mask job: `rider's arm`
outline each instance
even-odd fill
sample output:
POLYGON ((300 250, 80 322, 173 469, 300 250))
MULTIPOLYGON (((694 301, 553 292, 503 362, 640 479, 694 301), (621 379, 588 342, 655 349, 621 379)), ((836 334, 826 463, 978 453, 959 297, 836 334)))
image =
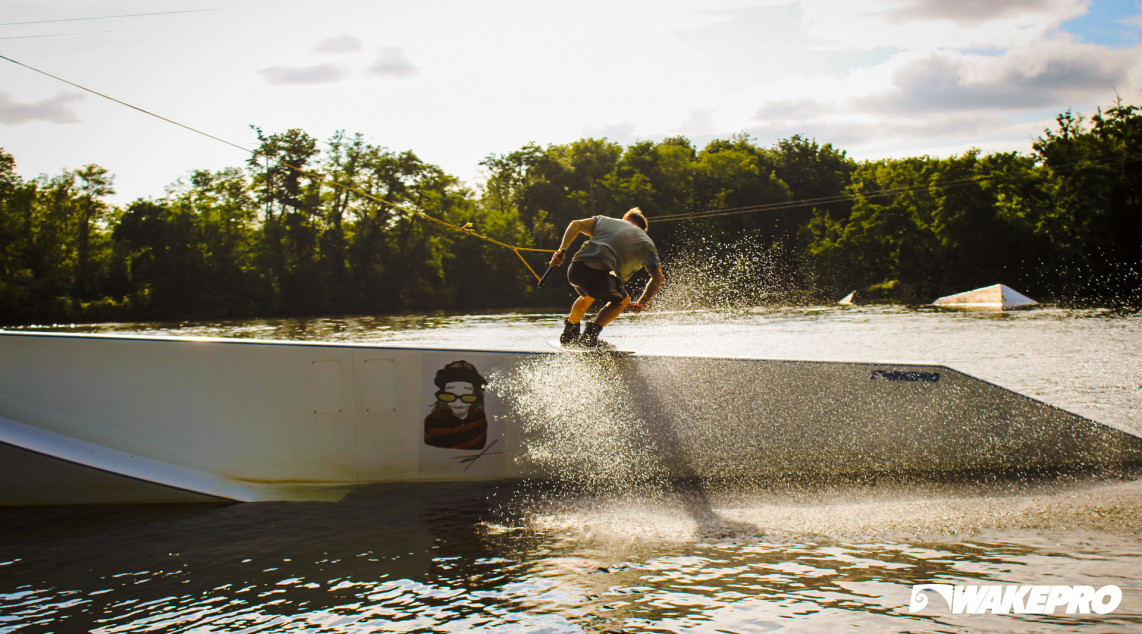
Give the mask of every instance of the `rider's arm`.
POLYGON ((645 309, 648 302, 655 296, 664 280, 664 276, 661 266, 656 266, 651 272, 651 277, 638 301, 629 305, 635 313, 645 309))
POLYGON ((581 233, 590 236, 593 234, 596 222, 594 217, 572 221, 568 226, 561 241, 559 249, 553 256, 551 260, 551 266, 561 266, 566 251, 581 233))

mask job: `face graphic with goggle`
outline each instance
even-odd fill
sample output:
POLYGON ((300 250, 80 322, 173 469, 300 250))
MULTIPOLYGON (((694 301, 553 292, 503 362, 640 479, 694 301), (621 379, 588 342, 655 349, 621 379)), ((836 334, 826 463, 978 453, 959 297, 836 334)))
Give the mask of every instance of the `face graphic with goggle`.
POLYGON ((471 406, 479 400, 479 395, 472 383, 460 381, 446 383, 443 389, 436 393, 437 400, 446 404, 455 418, 464 419, 468 416, 471 406))

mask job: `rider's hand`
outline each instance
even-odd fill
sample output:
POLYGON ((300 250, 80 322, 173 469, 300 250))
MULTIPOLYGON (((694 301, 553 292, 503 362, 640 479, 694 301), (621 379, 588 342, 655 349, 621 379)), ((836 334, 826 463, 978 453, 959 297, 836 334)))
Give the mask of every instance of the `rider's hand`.
POLYGON ((553 268, 561 266, 564 261, 565 257, 565 251, 561 250, 554 253, 548 265, 553 268))
POLYGON ((636 302, 631 302, 626 309, 634 313, 638 313, 642 312, 646 308, 645 304, 640 303, 636 302))

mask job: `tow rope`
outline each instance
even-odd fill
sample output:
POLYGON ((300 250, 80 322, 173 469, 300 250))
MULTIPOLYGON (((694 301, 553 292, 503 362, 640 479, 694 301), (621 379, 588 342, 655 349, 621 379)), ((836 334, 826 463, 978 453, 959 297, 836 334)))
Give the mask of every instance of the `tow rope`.
POLYGON ((247 153, 254 157, 261 157, 306 176, 318 182, 337 187, 367 199, 416 216, 452 230, 480 239, 497 246, 512 250, 537 281, 543 279, 524 257, 523 252, 555 253, 554 249, 544 249, 514 246, 476 232, 471 221, 459 226, 418 210, 388 201, 348 185, 329 179, 324 176, 290 164, 261 152, 244 147, 238 144, 155 113, 55 75, 4 56, 0 55, 1 59, 100 97, 177 126, 189 131, 230 146, 247 153))

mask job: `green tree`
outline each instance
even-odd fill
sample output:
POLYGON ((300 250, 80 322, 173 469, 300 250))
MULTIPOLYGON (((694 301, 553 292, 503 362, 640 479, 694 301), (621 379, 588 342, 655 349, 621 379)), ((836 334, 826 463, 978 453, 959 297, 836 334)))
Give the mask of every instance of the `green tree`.
MULTIPOLYGON (((728 140, 714 140, 698 153, 695 168, 695 202, 699 210, 727 210, 789 201, 791 193, 788 186, 777 177, 775 156, 752 144, 748 136, 738 135, 728 140)), ((725 216, 709 222, 711 226, 730 235, 739 235, 757 229, 764 230, 770 243, 777 232, 771 220, 765 217, 769 212, 725 216)))
POLYGON ((34 186, 35 198, 28 210, 30 213, 27 222, 29 237, 27 264, 35 281, 34 292, 37 297, 36 302, 45 305, 57 302, 64 304, 77 288, 76 266, 77 254, 76 241, 78 234, 75 220, 79 216, 74 172, 66 171, 50 179, 45 176, 37 178, 34 186))
POLYGON ((251 192, 249 181, 240 168, 226 168, 216 172, 197 170, 190 175, 189 186, 186 190, 172 193, 164 205, 179 223, 192 225, 201 242, 203 287, 201 296, 196 299, 197 312, 204 315, 249 314, 257 311, 268 304, 268 297, 263 284, 264 277, 258 269, 257 255, 260 235, 257 219, 257 205, 251 192))
POLYGON ((480 164, 486 171, 483 193, 486 205, 491 207, 501 214, 516 214, 527 227, 529 232, 535 232, 537 223, 539 210, 534 204, 531 191, 534 180, 533 170, 545 153, 537 144, 529 143, 519 150, 503 155, 488 155, 480 164))
POLYGON ((818 286, 832 294, 855 289, 874 295, 879 291, 900 294, 913 298, 929 291, 930 281, 938 271, 936 239, 931 230, 936 204, 930 184, 939 162, 926 157, 863 163, 856 168, 849 191, 852 201, 852 212, 847 218, 837 219, 819 210, 805 228, 805 250, 808 273, 818 286))
POLYGON ((261 146, 247 163, 253 176, 253 187, 264 210, 263 231, 263 255, 266 269, 276 290, 274 294, 281 301, 277 310, 293 313, 315 312, 320 306, 320 301, 315 298, 314 289, 321 288, 316 266, 319 207, 321 199, 320 179, 314 177, 310 164, 320 153, 315 139, 300 129, 290 129, 284 133, 267 135, 261 129, 255 128, 261 146))
MULTIPOLYGON (((844 197, 856 164, 847 158, 845 151, 835 149, 831 144, 819 145, 816 140, 795 135, 787 139, 779 140, 774 150, 775 156, 774 170, 777 177, 789 187, 791 199, 799 201, 815 201, 844 197)), ((813 207, 828 210, 833 217, 844 217, 851 208, 844 199, 834 202, 816 202, 813 207)), ((801 211, 802 219, 808 219, 808 214, 801 211)))
POLYGON ((93 251, 104 245, 102 240, 103 234, 95 224, 103 222, 110 207, 101 198, 115 193, 113 186, 114 177, 106 169, 94 164, 90 164, 74 172, 78 188, 77 215, 77 246, 76 297, 83 299, 91 299, 95 291, 91 263, 93 251), (93 241, 93 228, 95 233, 93 241))
POLYGON ((611 201, 605 183, 617 164, 622 154, 622 148, 619 144, 599 139, 583 139, 569 144, 548 146, 542 155, 536 159, 530 173, 533 179, 528 192, 527 209, 535 209, 533 234, 536 244, 551 244, 560 238, 564 229, 571 220, 600 214, 614 215, 615 211, 606 207, 611 201))
POLYGON ((1048 192, 1054 205, 1043 218, 1037 230, 1049 239, 1054 248, 1048 263, 1059 271, 1060 294, 1097 297, 1115 303, 1139 303, 1142 299, 1142 206, 1142 164, 1137 160, 1142 143, 1142 117, 1137 106, 1124 105, 1120 102, 1105 112, 1100 111, 1091 119, 1092 127, 1085 126, 1082 117, 1069 111, 1058 116, 1058 130, 1049 130, 1032 145, 1049 173, 1048 192))
POLYGON ((184 206, 170 206, 150 201, 139 200, 129 206, 113 232, 113 238, 125 263, 128 277, 134 288, 131 300, 133 306, 141 314, 150 318, 175 318, 185 316, 200 316, 209 311, 203 309, 203 300, 207 295, 208 275, 201 228, 193 211, 184 206))
POLYGON ((327 149, 321 161, 322 171, 330 185, 324 188, 318 246, 320 273, 324 298, 323 303, 332 306, 346 306, 353 297, 349 259, 349 234, 346 224, 350 223, 356 206, 362 204, 360 191, 364 186, 370 154, 374 149, 360 132, 350 137, 343 131, 338 131, 327 141, 327 149))
POLYGON ((30 213, 30 192, 16 172, 15 158, 0 148, 0 321, 14 321, 21 306, 27 307, 29 296, 30 271, 26 267, 25 249, 30 237, 29 217, 30 213))

